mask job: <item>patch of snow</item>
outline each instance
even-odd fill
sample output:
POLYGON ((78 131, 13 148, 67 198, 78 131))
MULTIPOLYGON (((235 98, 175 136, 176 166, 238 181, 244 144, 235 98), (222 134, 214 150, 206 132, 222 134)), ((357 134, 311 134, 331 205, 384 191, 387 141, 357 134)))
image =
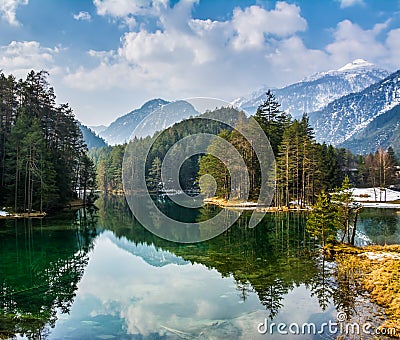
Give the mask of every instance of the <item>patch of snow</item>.
POLYGON ((400 209, 400 204, 398 204, 392 203, 394 204, 388 203, 374 203, 360 202, 360 203, 363 207, 370 208, 379 208, 396 209, 400 209))
POLYGON ((366 61, 363 59, 357 59, 350 63, 349 63, 338 69, 338 71, 342 72, 344 71, 353 70, 357 68, 364 67, 370 67, 375 65, 371 63, 366 61))
POLYGON ((0 216, 7 216, 8 214, 6 211, 0 210, 0 216))
POLYGON ((360 256, 365 256, 369 259, 372 260, 383 261, 389 259, 400 260, 400 254, 398 254, 387 252, 380 253, 370 252, 366 252, 359 255, 360 256))
MULTIPOLYGON (((389 189, 371 188, 353 188, 352 191, 353 197, 355 201, 363 203, 363 206, 367 206, 368 201, 368 206, 381 207, 388 207, 388 202, 392 202, 400 199, 400 192, 389 189)), ((390 207, 400 208, 400 204, 396 204, 392 203, 390 207)))

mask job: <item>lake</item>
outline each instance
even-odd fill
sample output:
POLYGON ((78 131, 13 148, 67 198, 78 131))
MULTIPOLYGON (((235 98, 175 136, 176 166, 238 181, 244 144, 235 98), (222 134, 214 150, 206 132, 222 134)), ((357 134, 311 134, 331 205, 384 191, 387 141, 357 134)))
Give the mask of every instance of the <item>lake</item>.
MULTIPOLYGON (((361 297, 352 293, 352 282, 342 279, 336 272, 335 265, 322 257, 314 240, 309 238, 304 229, 305 215, 297 213, 269 213, 255 229, 246 227, 251 213, 244 213, 230 229, 213 239, 195 244, 179 244, 160 239, 141 226, 133 217, 125 201, 121 198, 101 197, 96 203, 97 209, 69 211, 42 219, 24 220, 0 220, 0 283, 2 287, 0 298, 0 337, 59 339, 243 339, 284 338, 272 324, 294 325, 291 331, 307 323, 315 324, 317 334, 296 334, 295 339, 324 339, 337 337, 323 325, 336 322, 337 313, 344 310, 355 319, 358 314, 368 314, 370 322, 377 323, 378 311, 361 297)), ((400 214, 394 210, 365 209, 360 216, 358 242, 392 243, 399 242, 400 214)), ((164 209, 186 220, 198 221, 215 215, 218 209, 212 206, 181 211, 171 202, 161 202, 164 209)))

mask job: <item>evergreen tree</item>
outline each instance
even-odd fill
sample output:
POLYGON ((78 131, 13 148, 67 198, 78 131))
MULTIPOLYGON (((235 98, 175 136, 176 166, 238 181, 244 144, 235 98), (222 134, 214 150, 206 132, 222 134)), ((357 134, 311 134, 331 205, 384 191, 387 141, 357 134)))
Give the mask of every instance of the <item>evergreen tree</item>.
POLYGON ((6 77, 0 73, 0 201, 18 211, 46 210, 63 205, 74 196, 79 185, 81 161, 87 153, 87 149, 84 143, 82 135, 71 109, 65 104, 56 107, 54 91, 47 81, 48 73, 44 71, 38 72, 31 71, 25 81, 21 80, 17 82, 13 76, 6 77))
POLYGON ((157 157, 153 160, 151 168, 149 171, 147 178, 146 177, 147 187, 151 190, 158 190, 162 188, 161 171, 161 167, 162 163, 160 158, 158 157, 157 157))
POLYGON ((335 237, 337 230, 337 225, 334 217, 335 213, 334 208, 330 201, 329 194, 328 196, 323 190, 318 197, 315 205, 309 215, 306 224, 306 228, 309 234, 321 240, 323 247, 326 242, 335 237))
POLYGON ((351 185, 348 176, 345 176, 341 187, 336 189, 334 194, 332 195, 332 199, 335 203, 336 209, 336 216, 335 218, 338 224, 342 234, 342 242, 347 238, 347 243, 354 245, 355 237, 356 233, 357 223, 358 214, 362 207, 354 202, 354 199, 352 195, 351 185))
MULTIPOLYGON (((214 140, 209 146, 207 150, 207 154, 200 159, 199 179, 204 176, 200 184, 202 193, 208 197, 212 194, 212 190, 215 184, 217 185, 215 195, 227 199, 231 190, 230 176, 227 165, 226 165, 214 155, 219 155, 226 154, 226 151, 216 137, 214 140)), ((230 137, 230 133, 224 129, 218 136, 229 141, 230 137)))
POLYGON ((290 121, 290 116, 283 111, 280 110, 280 105, 271 91, 269 89, 266 93, 267 98, 258 108, 254 117, 261 127, 265 133, 269 140, 273 151, 275 156, 279 155, 278 154, 279 145, 281 144, 284 131, 290 121))

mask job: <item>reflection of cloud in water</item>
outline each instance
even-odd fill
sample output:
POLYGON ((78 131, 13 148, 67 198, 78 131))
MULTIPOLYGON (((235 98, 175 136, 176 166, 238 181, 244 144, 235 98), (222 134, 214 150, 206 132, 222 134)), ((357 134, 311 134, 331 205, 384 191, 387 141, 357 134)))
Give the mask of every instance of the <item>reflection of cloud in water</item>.
MULTIPOLYGON (((257 333, 257 325, 264 320, 266 313, 255 293, 250 293, 245 303, 241 303, 240 294, 232 277, 224 278, 215 270, 210 270, 199 264, 178 265, 173 263, 159 267, 151 266, 141 258, 126 250, 119 248, 114 242, 116 237, 110 232, 105 232, 96 239, 96 244, 83 277, 78 286, 77 296, 68 316, 61 316, 60 321, 53 332, 53 336, 64 336, 63 332, 85 322, 102 320, 104 331, 92 329, 92 332, 101 332, 95 336, 105 335, 105 330, 111 328, 112 323, 120 323, 119 330, 125 334, 148 336, 166 335, 173 338, 178 338, 174 330, 184 332, 188 337, 245 339, 266 338, 257 333)), ((309 293, 304 289, 297 288, 289 293, 291 302, 284 300, 284 305, 288 304, 289 308, 283 308, 277 319, 294 320, 297 313, 308 317, 313 310, 319 310, 318 303, 309 305, 309 311, 303 313, 298 303, 305 296, 309 298, 309 293)))
POLYGON ((233 328, 240 333, 236 326, 224 324, 222 321, 234 319, 260 308, 257 296, 253 293, 244 304, 239 304, 240 299, 232 278, 224 278, 215 270, 209 270, 202 265, 197 264, 181 266, 174 264, 169 264, 162 267, 153 267, 146 263, 143 259, 117 247, 114 242, 112 233, 106 232, 96 240, 96 244, 83 278, 80 282, 76 300, 70 314, 79 313, 79 305, 89 303, 93 308, 90 312, 91 317, 102 315, 109 315, 118 316, 125 319, 128 334, 141 334, 146 336, 155 333, 173 335, 161 326, 188 332, 200 332, 205 328, 209 327, 229 329, 233 328))

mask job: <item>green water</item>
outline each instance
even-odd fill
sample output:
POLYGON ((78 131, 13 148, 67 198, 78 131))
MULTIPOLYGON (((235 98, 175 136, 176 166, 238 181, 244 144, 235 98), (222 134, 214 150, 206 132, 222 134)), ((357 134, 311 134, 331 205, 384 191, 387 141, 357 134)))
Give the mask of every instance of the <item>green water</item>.
MULTIPOLYGON (((318 246, 304 233, 304 215, 292 213, 268 214, 255 229, 246 228, 250 214, 245 214, 225 233, 211 240, 197 244, 177 244, 158 238, 136 223, 123 199, 102 197, 97 202, 98 210, 68 212, 38 220, 0 220, 0 337, 59 339, 233 339, 282 338, 280 334, 260 334, 256 327, 266 319, 270 322, 299 323, 312 322, 318 325, 335 319, 338 308, 353 313, 356 302, 352 293, 351 282, 343 281, 336 275, 334 266, 319 255, 318 246)), ((373 240, 398 240, 399 216, 395 211, 376 212, 364 211, 360 219, 361 229, 373 240)), ((216 208, 206 207, 189 212, 181 210, 167 202, 161 202, 166 211, 171 211, 186 220, 200 220, 216 214, 216 208)), ((296 335, 296 339, 333 338, 330 334, 296 335)))

